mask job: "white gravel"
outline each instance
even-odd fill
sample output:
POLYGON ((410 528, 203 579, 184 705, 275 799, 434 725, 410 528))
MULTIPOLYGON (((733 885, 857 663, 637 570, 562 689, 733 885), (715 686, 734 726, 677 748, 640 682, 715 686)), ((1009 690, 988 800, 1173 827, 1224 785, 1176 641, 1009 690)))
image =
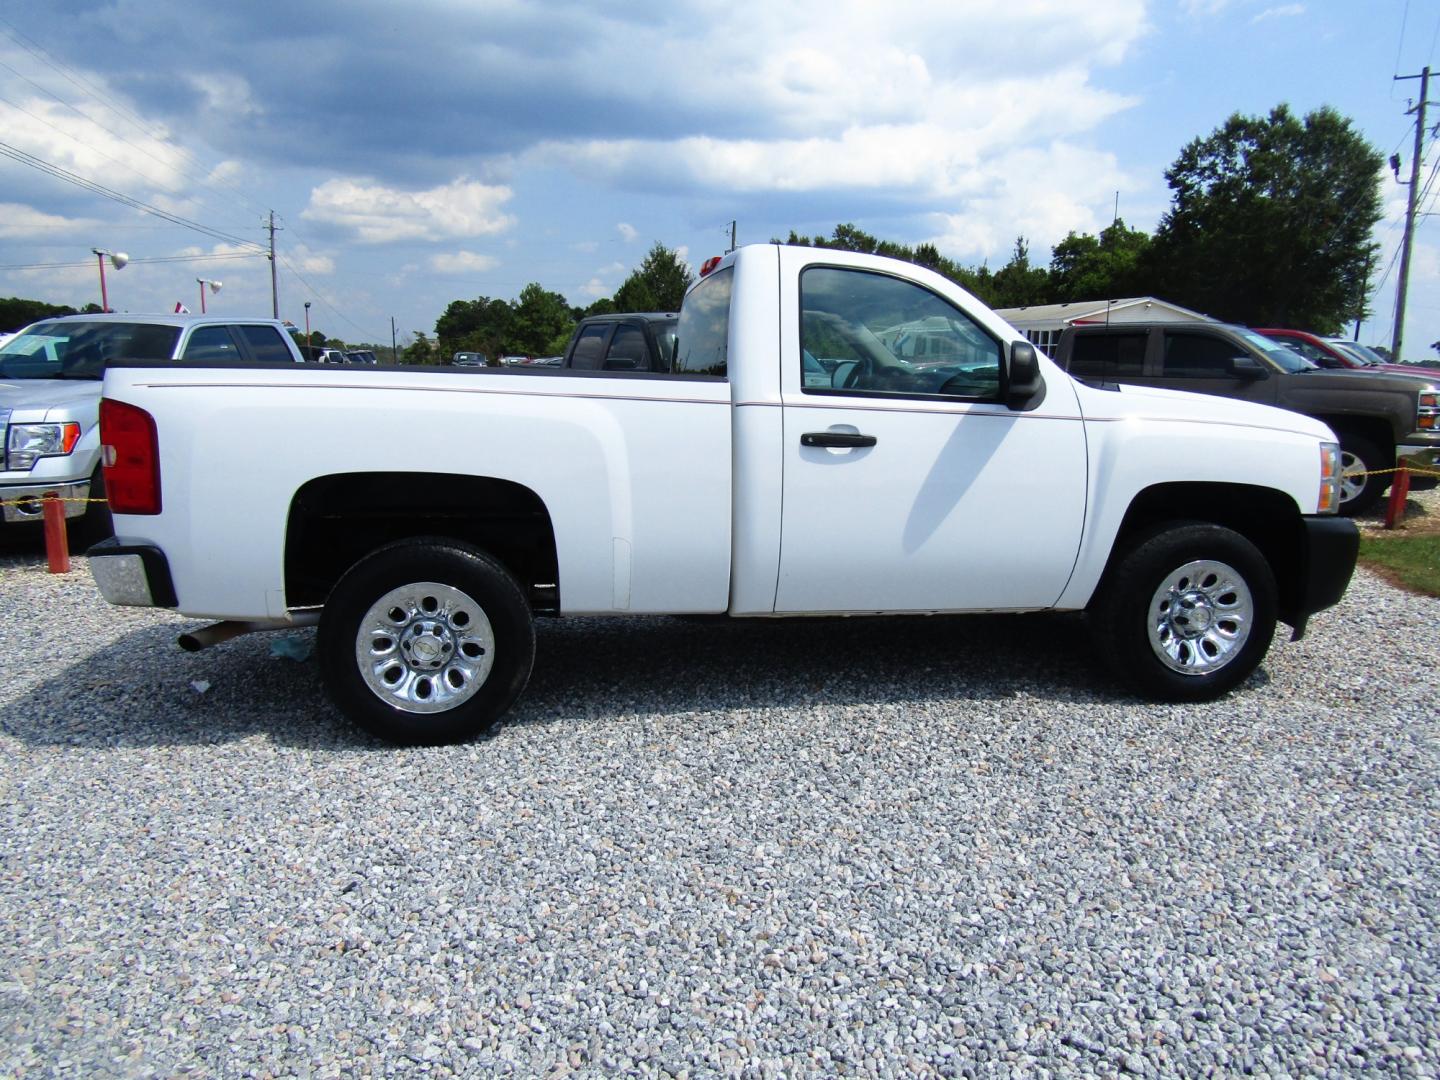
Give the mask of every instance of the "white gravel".
POLYGON ((264 634, 188 655, 172 642, 192 622, 104 605, 84 568, 53 578, 35 553, 0 557, 0 1076, 799 1075, 1435 1075, 1440 1063, 1440 652, 1436 601, 1404 594, 1361 571, 1342 606, 1317 617, 1303 642, 1278 641, 1261 673, 1226 701, 1201 707, 1151 707, 1121 693, 1094 667, 1079 619, 1051 617, 706 624, 660 619, 544 623, 535 677, 509 723, 489 740, 458 747, 398 751, 357 736, 322 698, 314 662, 275 658, 264 634))

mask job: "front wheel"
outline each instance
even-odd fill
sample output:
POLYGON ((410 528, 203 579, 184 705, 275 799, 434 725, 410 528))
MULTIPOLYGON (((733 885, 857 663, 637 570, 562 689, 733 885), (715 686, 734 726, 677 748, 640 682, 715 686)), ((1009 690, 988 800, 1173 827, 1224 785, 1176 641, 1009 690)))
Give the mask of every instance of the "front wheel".
POLYGON ((400 541, 377 550, 353 566, 336 585, 324 608, 318 634, 318 655, 327 689, 338 707, 359 726, 385 740, 404 745, 431 745, 465 740, 487 732, 508 709, 528 681, 536 651, 533 619, 521 588, 502 564, 479 550, 450 541, 423 538, 400 541))
POLYGON ((1178 521, 1154 528, 1135 539, 1108 572, 1090 613, 1099 625, 1098 643, 1110 668, 1145 694, 1160 700, 1187 702, 1213 700, 1238 685, 1259 666, 1270 646, 1276 625, 1276 588, 1273 573, 1258 549, 1240 534, 1217 525, 1178 521))
POLYGON ((1340 513, 1350 517, 1365 513, 1377 504, 1392 479, 1388 471, 1389 463, 1373 443, 1357 436, 1341 435, 1340 513))

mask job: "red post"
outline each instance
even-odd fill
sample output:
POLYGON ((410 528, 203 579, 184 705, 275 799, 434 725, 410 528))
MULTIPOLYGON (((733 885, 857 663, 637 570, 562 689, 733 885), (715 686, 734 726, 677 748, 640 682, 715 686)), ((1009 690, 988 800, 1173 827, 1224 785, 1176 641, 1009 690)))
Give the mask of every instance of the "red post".
POLYGON ((64 507, 60 500, 52 493, 46 493, 43 502, 43 523, 49 573, 69 573, 70 564, 64 507))
POLYGON ((99 272, 102 295, 102 312, 109 313, 104 266, 104 253, 96 251, 99 268, 99 272))
POLYGON ((1397 470, 1390 490, 1385 519, 1385 529, 1394 529, 1403 518, 1410 485, 1410 475, 1407 467, 1402 463, 1397 470))

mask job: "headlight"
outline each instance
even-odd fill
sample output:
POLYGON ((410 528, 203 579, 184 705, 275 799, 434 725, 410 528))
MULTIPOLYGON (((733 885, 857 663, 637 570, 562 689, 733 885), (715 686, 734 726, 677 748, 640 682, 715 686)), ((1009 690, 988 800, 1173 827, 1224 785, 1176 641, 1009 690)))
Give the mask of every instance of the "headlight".
POLYGON ((1337 513, 1340 502, 1341 459, 1339 443, 1323 442, 1320 445, 1320 481, 1317 513, 1337 513))
POLYGON ((59 423, 22 423, 9 425, 6 452, 6 464, 8 469, 15 471, 30 470, 38 458, 69 455, 79 441, 81 432, 79 423, 74 422, 59 423))

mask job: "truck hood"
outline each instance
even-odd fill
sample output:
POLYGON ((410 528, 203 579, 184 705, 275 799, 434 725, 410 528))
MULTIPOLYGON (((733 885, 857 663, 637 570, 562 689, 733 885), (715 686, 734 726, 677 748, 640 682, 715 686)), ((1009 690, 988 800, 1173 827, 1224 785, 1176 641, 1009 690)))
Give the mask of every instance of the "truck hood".
POLYGON ((64 418, 80 420, 96 412, 101 392, 101 382, 96 380, 11 379, 0 381, 0 410, 9 410, 16 414, 13 419, 20 420, 22 411, 26 420, 39 421, 46 419, 51 410, 62 411, 68 415, 64 418))
POLYGON ((1293 380, 1289 385, 1293 390, 1302 388, 1328 391, 1394 391, 1414 395, 1424 389, 1424 383, 1428 382, 1433 387, 1440 387, 1440 379, 1417 370, 1412 373, 1403 374, 1382 370, 1368 368, 1364 369, 1319 369, 1302 372, 1289 377, 1293 380))
POLYGON ((1295 412, 1261 404, 1190 392, 1124 384, 1102 390, 1082 383, 1076 383, 1085 419, 1143 419, 1199 422, 1288 432, 1330 441, 1335 437, 1328 427, 1319 421, 1295 412))

